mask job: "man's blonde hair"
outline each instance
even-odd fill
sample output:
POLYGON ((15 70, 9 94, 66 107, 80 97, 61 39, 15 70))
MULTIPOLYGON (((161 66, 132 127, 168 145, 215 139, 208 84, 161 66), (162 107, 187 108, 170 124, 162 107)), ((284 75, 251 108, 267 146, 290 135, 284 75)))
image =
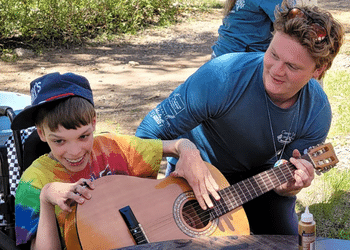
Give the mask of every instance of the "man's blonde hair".
POLYGON ((276 18, 274 25, 274 33, 278 31, 288 35, 297 40, 300 44, 306 48, 316 64, 317 69, 321 68, 325 66, 325 69, 319 77, 320 80, 324 75, 326 70, 330 68, 335 57, 338 53, 343 42, 344 36, 344 31, 342 25, 336 20, 333 17, 328 11, 323 10, 316 6, 309 6, 297 7, 303 12, 307 18, 300 18, 296 17, 288 20, 289 11, 294 7, 285 2, 279 8, 276 8, 275 14, 276 18), (312 25, 316 23, 324 28, 327 34, 325 38, 321 41, 317 40, 317 35, 312 25))

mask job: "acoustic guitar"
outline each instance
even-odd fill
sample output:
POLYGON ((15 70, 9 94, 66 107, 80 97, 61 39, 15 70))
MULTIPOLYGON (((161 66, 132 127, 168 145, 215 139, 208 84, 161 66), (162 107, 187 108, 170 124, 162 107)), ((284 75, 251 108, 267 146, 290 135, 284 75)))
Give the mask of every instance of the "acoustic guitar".
MULTIPOLYGON (((92 192, 92 199, 77 207, 76 222, 77 230, 81 246, 84 250, 93 249, 112 249, 153 242, 209 236, 246 235, 250 234, 248 219, 241 205, 269 191, 293 178, 293 174, 296 168, 291 164, 287 162, 230 186, 222 174, 213 166, 207 163, 209 170, 220 187, 219 193, 222 198, 218 201, 213 200, 214 208, 206 210, 201 209, 188 183, 183 178, 167 177, 159 180, 120 175, 105 176, 94 181, 95 188, 92 192)), ((317 172, 324 172, 334 167, 338 160, 331 144, 322 144, 311 149, 302 157, 312 163, 317 172)))

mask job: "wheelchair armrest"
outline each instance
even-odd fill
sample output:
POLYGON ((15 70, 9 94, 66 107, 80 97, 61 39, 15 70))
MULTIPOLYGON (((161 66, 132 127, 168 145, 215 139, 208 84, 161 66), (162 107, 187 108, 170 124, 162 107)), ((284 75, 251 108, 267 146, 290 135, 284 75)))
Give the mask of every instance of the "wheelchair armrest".
POLYGON ((12 122, 16 115, 12 108, 7 106, 0 106, 0 116, 5 116, 9 117, 10 121, 12 122))

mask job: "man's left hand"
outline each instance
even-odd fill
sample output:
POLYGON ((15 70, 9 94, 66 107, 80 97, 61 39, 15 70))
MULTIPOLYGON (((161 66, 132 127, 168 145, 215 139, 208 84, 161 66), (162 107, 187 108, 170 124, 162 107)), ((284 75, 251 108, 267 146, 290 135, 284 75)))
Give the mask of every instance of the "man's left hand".
POLYGON ((285 183, 274 189, 277 194, 284 196, 291 196, 295 195, 303 189, 310 186, 314 178, 314 169, 312 165, 309 161, 302 159, 301 158, 301 154, 296 148, 293 152, 293 157, 290 158, 290 163, 291 163, 297 168, 294 173, 294 179, 291 180, 285 183))

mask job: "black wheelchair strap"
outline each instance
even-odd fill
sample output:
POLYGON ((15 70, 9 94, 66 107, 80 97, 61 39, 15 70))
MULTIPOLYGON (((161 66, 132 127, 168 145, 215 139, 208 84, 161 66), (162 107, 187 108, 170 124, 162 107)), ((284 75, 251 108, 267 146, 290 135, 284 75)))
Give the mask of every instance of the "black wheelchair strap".
POLYGON ((9 237, 4 233, 1 230, 0 233, 0 249, 13 250, 20 250, 20 248, 16 246, 16 244, 14 240, 9 237))

